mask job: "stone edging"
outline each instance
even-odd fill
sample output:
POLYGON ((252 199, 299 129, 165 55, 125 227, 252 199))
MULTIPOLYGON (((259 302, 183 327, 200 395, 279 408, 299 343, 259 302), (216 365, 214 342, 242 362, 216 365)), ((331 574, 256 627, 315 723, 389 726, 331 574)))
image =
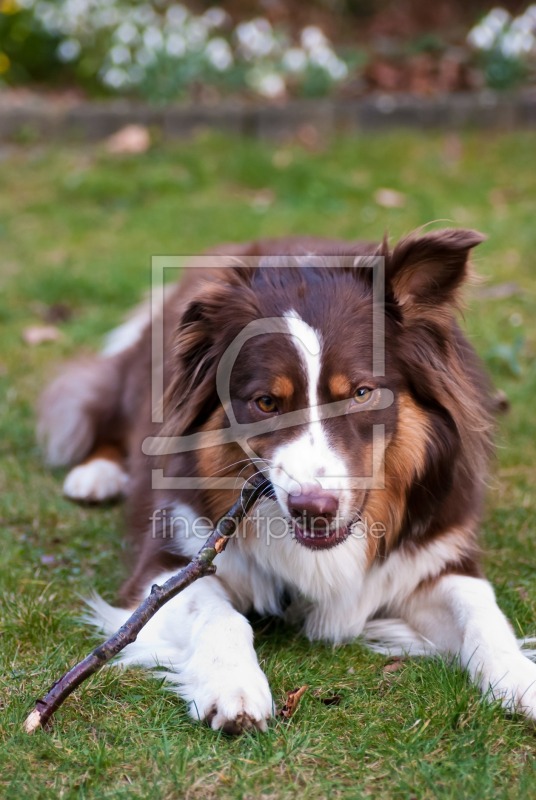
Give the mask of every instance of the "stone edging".
POLYGON ((0 141, 31 141, 45 139, 95 141, 108 136, 128 124, 141 124, 160 131, 164 138, 187 137, 202 129, 212 129, 259 138, 284 138, 295 134, 309 126, 322 136, 342 131, 356 132, 404 128, 458 130, 467 128, 490 129, 532 128, 536 126, 536 89, 514 93, 496 93, 488 91, 455 94, 431 99, 405 95, 371 95, 359 100, 299 100, 280 105, 251 105, 229 102, 213 107, 187 105, 160 107, 125 101, 91 102, 54 102, 38 95, 11 101, 9 95, 0 95, 0 141))

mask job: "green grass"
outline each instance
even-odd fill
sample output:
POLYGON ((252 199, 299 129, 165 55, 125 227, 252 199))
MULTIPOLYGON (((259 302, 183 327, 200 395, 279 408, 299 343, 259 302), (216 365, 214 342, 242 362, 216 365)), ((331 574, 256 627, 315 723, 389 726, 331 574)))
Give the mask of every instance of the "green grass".
POLYGON ((82 595, 94 587, 111 600, 122 579, 121 509, 81 509, 61 499, 61 470, 53 474, 43 467, 33 434, 35 400, 57 364, 69 356, 97 348, 103 335, 149 286, 151 254, 194 253, 217 242, 255 236, 301 233, 377 238, 387 230, 395 237, 433 220, 476 227, 490 236, 475 254, 477 270, 493 284, 515 281, 520 291, 505 299, 486 299, 471 289, 466 324, 472 340, 513 405, 501 424, 497 465, 490 483, 488 510, 483 530, 486 570, 519 634, 536 633, 535 527, 536 509, 536 324, 533 134, 422 136, 398 133, 387 136, 340 138, 312 154, 293 144, 267 145, 212 136, 154 149, 142 157, 112 158, 98 148, 18 149, 0 152, 0 486, 1 564, 0 777, 2 796, 18 798, 312 798, 536 798, 536 737, 524 720, 506 717, 496 705, 486 705, 460 672, 433 661, 408 662, 395 672, 383 672, 385 661, 357 644, 338 648, 310 644, 295 631, 263 621, 256 624, 258 651, 279 703, 289 689, 307 683, 310 688, 289 724, 275 722, 268 733, 233 740, 191 723, 181 702, 140 671, 106 672, 91 679, 60 711, 50 732, 27 737, 20 726, 33 701, 72 662, 86 654, 93 640, 78 620, 82 595), (44 306, 66 303, 72 311, 61 341, 32 348, 22 343, 23 328, 39 322, 44 306), (381 209, 372 198, 378 187, 397 189, 407 197, 402 208, 381 209), (325 705, 320 698, 340 694, 340 705, 325 705))

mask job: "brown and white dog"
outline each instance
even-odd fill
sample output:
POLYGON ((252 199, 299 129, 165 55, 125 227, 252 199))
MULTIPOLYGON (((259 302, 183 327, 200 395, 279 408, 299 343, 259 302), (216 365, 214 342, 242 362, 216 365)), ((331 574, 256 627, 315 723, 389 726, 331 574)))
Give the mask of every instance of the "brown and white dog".
MULTIPOLYGON (((459 291, 467 275, 469 251, 483 239, 471 230, 446 230, 405 238, 395 247, 305 239, 262 241, 225 249, 223 258, 207 254, 204 269, 191 270, 162 306, 164 405, 155 410, 152 390, 155 352, 149 308, 142 308, 115 333, 101 357, 72 365, 44 392, 39 427, 49 463, 73 465, 65 481, 64 493, 74 500, 99 502, 125 493, 135 564, 122 592, 122 605, 130 608, 198 551, 211 526, 235 501, 242 478, 260 473, 271 485, 271 495, 260 502, 218 560, 217 575, 201 579, 165 606, 122 655, 121 663, 168 667, 167 679, 188 702, 192 716, 231 733, 251 727, 264 729, 274 709, 268 682, 258 663, 246 614, 249 610, 300 619, 307 637, 338 643, 361 636, 380 652, 447 655, 457 657, 483 692, 536 720, 536 666, 523 654, 481 571, 477 538, 491 445, 492 407, 487 380, 454 318, 459 291), (384 264, 384 303, 375 301, 375 265, 384 264)), ((130 612, 93 599, 93 621, 108 633, 122 625, 130 612)))

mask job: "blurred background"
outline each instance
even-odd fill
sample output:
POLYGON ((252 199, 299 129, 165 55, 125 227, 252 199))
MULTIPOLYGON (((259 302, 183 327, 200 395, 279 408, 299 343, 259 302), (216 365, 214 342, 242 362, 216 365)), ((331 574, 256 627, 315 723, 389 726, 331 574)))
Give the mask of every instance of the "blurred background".
POLYGON ((85 97, 125 96, 163 102, 191 99, 212 104, 227 95, 251 100, 333 95, 345 98, 357 98, 370 91, 411 92, 426 95, 486 88, 506 89, 529 84, 534 80, 535 57, 536 5, 510 0, 497 7, 485 0, 441 0, 425 3, 418 0, 317 0, 305 3, 296 0, 233 0, 216 5, 201 1, 182 4, 161 0, 0 0, 0 87, 38 89, 49 92, 73 92, 85 97))

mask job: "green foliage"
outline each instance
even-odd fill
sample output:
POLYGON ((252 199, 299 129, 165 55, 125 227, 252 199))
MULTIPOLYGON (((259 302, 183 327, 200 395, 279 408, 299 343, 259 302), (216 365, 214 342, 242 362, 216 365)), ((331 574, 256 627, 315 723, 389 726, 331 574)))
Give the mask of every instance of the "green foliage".
POLYGON ((518 335, 512 343, 499 342, 495 344, 489 349, 485 355, 486 362, 493 368, 494 366, 497 370, 502 368, 507 370, 515 377, 522 377, 523 369, 520 360, 520 356, 522 353, 525 340, 524 335, 518 335))
POLYGON ((35 24, 34 15, 29 11, 24 10, 11 13, 3 13, 0 9, 0 52, 4 57, 0 62, 0 81, 3 77, 13 83, 20 83, 36 81, 57 81, 62 66, 57 56, 57 49, 60 42, 60 37, 44 31, 40 26, 35 24))
POLYGON ((528 72, 528 68, 526 62, 520 57, 506 55, 499 50, 494 48, 490 51, 481 54, 479 59, 482 65, 484 75, 488 86, 494 89, 505 90, 514 88, 523 83, 527 76, 528 72))
POLYGON ((483 528, 485 568, 518 635, 536 633, 535 542, 536 428, 533 399, 536 393, 536 299, 533 257, 536 247, 534 212, 533 135, 420 135, 398 132, 388 135, 341 137, 308 152, 296 143, 268 144, 213 135, 154 148, 140 157, 112 157, 97 147, 49 149, 46 145, 10 150, 0 170, 0 325, 0 633, 0 788, 1 796, 17 798, 137 798, 205 800, 264 798, 431 800, 534 798, 536 745, 533 732, 521 718, 508 718, 496 704, 486 704, 461 672, 438 661, 408 661, 395 672, 384 672, 385 660, 366 651, 359 643, 337 648, 307 642, 296 630, 265 620, 256 621, 256 645, 279 704, 288 690, 307 683, 310 687, 290 724, 274 722, 267 733, 233 740, 196 725, 187 716, 184 704, 139 670, 102 672, 81 688, 62 708, 49 732, 26 737, 20 726, 32 703, 65 668, 86 653, 93 641, 80 621, 82 597, 95 588, 111 601, 126 573, 121 508, 83 508, 61 498, 62 470, 51 472, 42 463, 34 436, 34 404, 59 362, 98 349, 103 336, 149 288, 151 254, 193 253, 226 240, 299 233, 379 240, 387 229, 394 239, 421 225, 466 225, 485 231, 490 239, 474 252, 475 267, 491 286, 515 281, 519 291, 502 299, 486 299, 479 287, 468 291, 465 324, 475 348, 485 356, 523 333, 525 343, 514 353, 520 376, 494 356, 487 361, 494 381, 508 395, 513 409, 500 421, 498 463, 488 491, 488 510, 483 528), (48 305, 66 303, 73 315, 61 325, 62 340, 32 348, 22 342, 24 327, 41 322, 48 305), (373 199, 377 187, 391 187, 404 195, 403 205, 382 209, 373 199), (337 706, 320 702, 336 693, 341 699, 337 706))

